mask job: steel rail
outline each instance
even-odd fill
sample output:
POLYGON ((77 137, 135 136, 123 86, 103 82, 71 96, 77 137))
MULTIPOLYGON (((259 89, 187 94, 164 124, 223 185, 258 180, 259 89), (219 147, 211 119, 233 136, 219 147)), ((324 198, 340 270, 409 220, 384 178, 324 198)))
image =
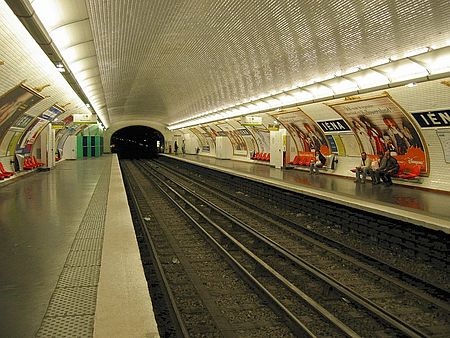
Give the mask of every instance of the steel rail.
POLYGON ((176 304, 175 298, 171 289, 160 260, 158 256, 156 248, 147 227, 145 226, 146 222, 144 217, 141 212, 136 194, 136 190, 141 188, 134 182, 134 184, 130 181, 134 181, 134 177, 127 165, 123 165, 124 171, 123 179, 124 178, 125 185, 131 188, 126 190, 129 192, 132 203, 135 205, 135 209, 138 216, 138 222, 143 233, 150 250, 153 263, 157 277, 162 282, 162 286, 163 293, 166 299, 166 304, 168 304, 170 314, 174 325, 177 332, 177 336, 182 337, 189 338, 190 335, 179 310, 176 304))
MULTIPOLYGON (((269 213, 265 210, 242 199, 236 202, 236 197, 231 195, 227 192, 221 191, 221 196, 227 196, 227 201, 236 205, 259 217, 264 214, 266 219, 269 220, 284 230, 309 242, 350 262, 390 282, 424 300, 431 303, 444 310, 450 312, 450 292, 440 286, 417 277, 401 269, 370 255, 348 246, 341 242, 319 233, 314 232, 291 220, 283 216, 269 213), (400 277, 394 278, 373 268, 373 266, 381 270, 387 270, 400 277), (350 253, 350 255, 331 250, 330 247, 350 253), (412 281, 414 286, 408 285, 405 279, 412 281), (361 259, 366 263, 358 262, 354 257, 361 259), (299 226, 302 230, 296 230, 299 226)), ((206 186, 204 181, 200 182, 197 180, 172 169, 162 162, 156 162, 176 175, 190 181, 195 182, 212 193, 216 193, 214 189, 206 186)))
MULTIPOLYGON (((416 328, 389 312, 385 310, 373 302, 347 287, 335 279, 291 252, 283 248, 279 244, 256 231, 232 215, 207 200, 194 191, 182 184, 171 180, 175 184, 183 189, 206 205, 218 212, 232 222, 253 235, 259 240, 272 248, 281 255, 283 255, 300 267, 304 269, 330 286, 380 318, 386 323, 407 335, 413 337, 426 337, 427 334, 416 328)), ((185 200, 185 203, 195 208, 190 202, 186 200, 183 196, 179 195, 180 198, 185 200)), ((200 214, 206 219, 209 217, 197 209, 200 214)), ((224 230, 219 230, 224 232, 224 235, 229 236, 224 230)), ((166 179, 170 180, 167 176, 166 179)))

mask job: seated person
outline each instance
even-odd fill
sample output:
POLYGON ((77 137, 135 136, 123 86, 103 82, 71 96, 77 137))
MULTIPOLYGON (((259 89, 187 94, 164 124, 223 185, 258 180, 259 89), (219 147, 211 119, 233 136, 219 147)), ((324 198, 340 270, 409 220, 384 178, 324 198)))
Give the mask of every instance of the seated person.
POLYGON ((372 184, 378 184, 379 180, 379 177, 377 177, 377 173, 379 169, 381 160, 383 157, 383 155, 380 155, 378 159, 372 160, 370 165, 369 172, 370 175, 372 180, 372 184))
POLYGON ((370 158, 367 158, 367 156, 366 152, 362 152, 361 155, 361 161, 360 165, 355 168, 355 170, 356 178, 354 182, 360 182, 364 184, 368 173, 370 172, 371 165, 371 161, 372 162, 370 158))
POLYGON ((399 165, 397 161, 394 157, 392 157, 389 150, 386 150, 386 151, 381 162, 380 167, 378 171, 378 182, 380 177, 382 179, 386 186, 388 186, 392 185, 392 181, 391 176, 397 174, 399 170, 399 165))
POLYGON ((322 154, 321 154, 320 150, 316 150, 315 153, 315 159, 310 162, 310 172, 308 173, 312 174, 314 173, 318 175, 319 173, 319 169, 322 168, 325 164, 326 163, 326 159, 324 155, 322 154))

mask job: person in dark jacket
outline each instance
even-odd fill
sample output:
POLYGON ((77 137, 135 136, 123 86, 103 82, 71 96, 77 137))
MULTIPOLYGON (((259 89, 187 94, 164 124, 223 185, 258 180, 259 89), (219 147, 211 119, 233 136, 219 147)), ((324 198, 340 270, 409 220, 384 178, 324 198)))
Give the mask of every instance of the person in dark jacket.
POLYGON ((392 157, 389 150, 388 149, 385 153, 384 157, 385 161, 382 161, 382 163, 379 170, 379 175, 387 187, 393 184, 392 181, 391 176, 397 174, 399 170, 399 165, 397 161, 394 157, 392 157))
POLYGON ((325 164, 326 163, 326 159, 324 155, 319 151, 321 150, 316 150, 315 153, 315 157, 310 163, 310 173, 311 175, 314 173, 318 175, 319 173, 320 168, 322 168, 325 164))

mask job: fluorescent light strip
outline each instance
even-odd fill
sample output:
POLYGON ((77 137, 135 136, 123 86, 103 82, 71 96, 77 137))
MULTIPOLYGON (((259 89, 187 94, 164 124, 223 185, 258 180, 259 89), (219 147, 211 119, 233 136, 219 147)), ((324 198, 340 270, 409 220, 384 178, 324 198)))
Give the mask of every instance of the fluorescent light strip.
POLYGON ((168 129, 173 130, 194 126, 204 123, 217 121, 233 117, 242 116, 252 113, 259 113, 279 108, 314 102, 319 102, 333 98, 337 98, 356 93, 367 92, 371 89, 378 90, 382 87, 389 88, 429 80, 448 76, 450 72, 450 45, 438 49, 434 48, 422 48, 404 53, 402 58, 395 56, 388 59, 382 59, 378 60, 368 67, 362 65, 350 68, 345 74, 326 79, 311 80, 300 87, 281 92, 261 95, 244 103, 209 112, 203 112, 192 117, 177 121, 169 124, 168 129))

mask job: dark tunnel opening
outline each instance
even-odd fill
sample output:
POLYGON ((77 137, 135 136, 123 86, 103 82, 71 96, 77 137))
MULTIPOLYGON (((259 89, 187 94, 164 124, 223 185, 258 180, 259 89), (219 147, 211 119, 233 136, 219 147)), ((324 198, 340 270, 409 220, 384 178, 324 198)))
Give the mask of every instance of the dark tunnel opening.
POLYGON ((111 138, 111 151, 118 154, 119 159, 129 159, 152 158, 158 157, 158 153, 163 152, 164 139, 163 135, 157 130, 143 126, 130 126, 119 130, 114 133, 111 138))

